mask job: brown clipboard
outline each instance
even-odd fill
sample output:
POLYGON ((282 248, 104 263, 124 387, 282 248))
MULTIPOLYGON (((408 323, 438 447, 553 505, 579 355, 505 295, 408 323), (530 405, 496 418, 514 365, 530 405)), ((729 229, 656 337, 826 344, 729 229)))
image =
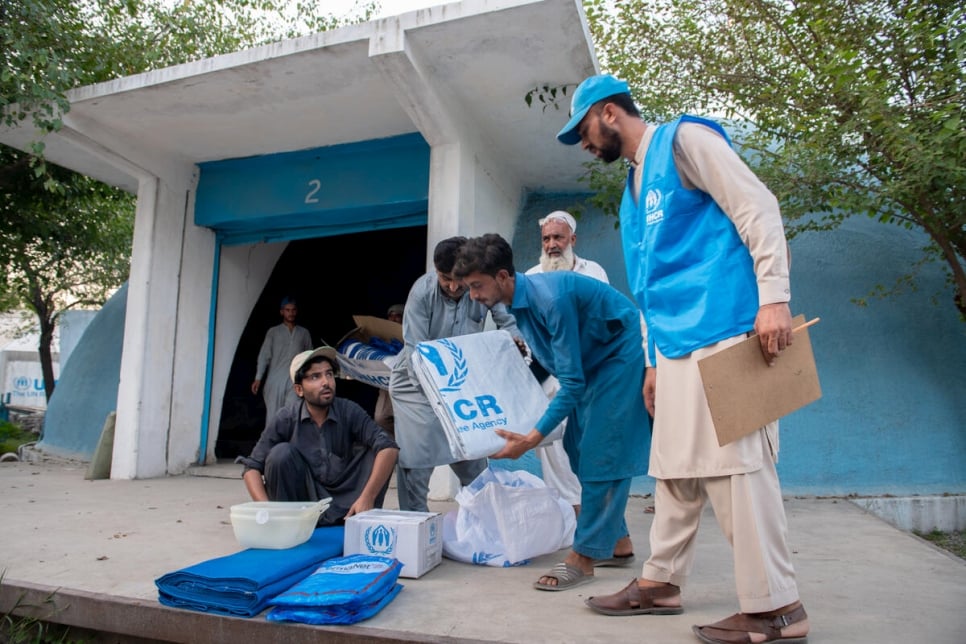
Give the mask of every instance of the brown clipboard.
POLYGON ((698 365, 719 445, 723 446, 756 430, 820 398, 821 390, 807 327, 817 322, 818 317, 805 324, 805 316, 800 315, 793 318, 793 343, 780 354, 773 366, 768 366, 762 355, 758 336, 754 335, 739 343, 698 361, 698 365))

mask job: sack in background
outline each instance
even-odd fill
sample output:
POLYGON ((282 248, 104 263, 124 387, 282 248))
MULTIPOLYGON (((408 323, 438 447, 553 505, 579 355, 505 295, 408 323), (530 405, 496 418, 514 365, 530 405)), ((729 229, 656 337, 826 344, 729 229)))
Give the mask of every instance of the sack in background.
POLYGON ((455 498, 460 507, 443 516, 443 555, 448 558, 472 564, 505 567, 528 564, 531 558, 556 551, 572 544, 576 523, 573 507, 561 499, 557 490, 549 487, 539 478, 525 471, 509 471, 487 468, 469 485, 461 489, 455 498))

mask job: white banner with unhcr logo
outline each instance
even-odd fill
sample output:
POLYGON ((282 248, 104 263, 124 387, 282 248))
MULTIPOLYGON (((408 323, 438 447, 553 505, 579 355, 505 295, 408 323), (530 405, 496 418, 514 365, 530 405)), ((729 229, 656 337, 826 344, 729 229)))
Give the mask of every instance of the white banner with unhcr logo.
POLYGON ((503 447, 506 442, 495 433, 496 428, 526 434, 531 431, 549 404, 548 398, 525 362, 510 334, 502 329, 418 343, 412 355, 413 364, 420 383, 443 426, 453 456, 460 460, 476 459, 493 454, 503 447))

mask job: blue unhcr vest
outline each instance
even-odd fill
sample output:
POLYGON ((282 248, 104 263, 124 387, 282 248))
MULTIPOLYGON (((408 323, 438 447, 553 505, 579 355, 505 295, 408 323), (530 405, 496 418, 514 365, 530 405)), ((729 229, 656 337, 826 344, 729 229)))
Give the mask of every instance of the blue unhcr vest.
POLYGON ((630 171, 620 209, 620 223, 629 287, 644 314, 648 329, 648 352, 652 364, 656 364, 655 345, 665 357, 674 358, 685 356, 695 350, 752 329, 758 308, 758 294, 752 259, 732 222, 711 197, 701 190, 683 188, 673 158, 673 140, 679 123, 687 121, 703 124, 720 133, 730 145, 730 140, 719 124, 695 116, 683 115, 674 121, 658 127, 649 146, 644 163, 640 201, 636 204, 632 194, 634 169, 630 171))

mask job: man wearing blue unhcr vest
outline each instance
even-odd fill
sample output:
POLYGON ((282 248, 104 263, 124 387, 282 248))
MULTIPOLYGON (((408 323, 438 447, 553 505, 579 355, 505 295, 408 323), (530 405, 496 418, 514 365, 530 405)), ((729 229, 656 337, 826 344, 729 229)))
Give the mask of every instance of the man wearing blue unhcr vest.
POLYGON ((515 271, 511 246, 496 233, 468 240, 460 250, 452 274, 467 286, 471 298, 491 309, 506 304, 535 359, 559 381, 559 389, 528 435, 496 430, 507 444, 491 458, 518 458, 543 440, 566 417, 568 424, 562 440, 572 469, 579 479, 581 504, 571 553, 533 584, 538 590, 562 591, 593 581, 595 567, 630 565, 635 557, 624 515, 633 476, 644 475, 650 436, 643 396, 644 356, 638 309, 627 296, 602 281, 571 271, 553 271, 529 276, 515 271))
POLYGON ((786 537, 787 525, 776 467, 778 422, 719 447, 700 378, 697 361, 745 339, 752 328, 758 334, 764 361, 772 365, 792 340, 788 253, 778 201, 734 151, 724 130, 712 121, 687 115, 657 128, 643 122, 626 83, 606 74, 586 78, 573 94, 570 119, 556 137, 566 145, 578 144, 608 164, 622 157, 631 163, 619 216, 629 286, 646 320, 648 365, 644 388, 645 401, 654 419, 649 474, 656 479, 655 515, 650 534, 651 553, 639 578, 615 594, 588 598, 587 605, 605 615, 667 614, 681 611, 681 591, 693 565, 695 536, 706 498, 710 501, 720 526, 732 545, 740 612, 713 624, 692 627, 702 642, 805 642, 809 626, 799 595, 786 537))

